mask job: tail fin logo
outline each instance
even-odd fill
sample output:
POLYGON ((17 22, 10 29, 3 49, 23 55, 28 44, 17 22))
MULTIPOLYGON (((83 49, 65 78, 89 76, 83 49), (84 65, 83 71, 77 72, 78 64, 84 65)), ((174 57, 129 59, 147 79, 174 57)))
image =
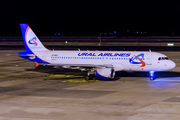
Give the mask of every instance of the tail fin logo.
POLYGON ((29 44, 34 44, 34 46, 37 46, 38 45, 36 41, 36 37, 33 38, 28 41, 29 44))
POLYGON ((132 64, 143 64, 139 67, 143 67, 146 66, 145 62, 143 61, 144 59, 144 54, 142 53, 136 56, 135 54, 134 57, 133 57, 128 61, 132 64), (139 61, 139 62, 136 61, 140 60, 139 61))

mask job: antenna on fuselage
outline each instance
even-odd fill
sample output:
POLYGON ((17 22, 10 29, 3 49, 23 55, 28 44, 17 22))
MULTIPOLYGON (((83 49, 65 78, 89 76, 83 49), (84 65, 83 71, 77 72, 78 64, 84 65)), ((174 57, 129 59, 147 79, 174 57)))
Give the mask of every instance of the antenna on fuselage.
POLYGON ((151 52, 150 48, 149 51, 150 52, 151 52))

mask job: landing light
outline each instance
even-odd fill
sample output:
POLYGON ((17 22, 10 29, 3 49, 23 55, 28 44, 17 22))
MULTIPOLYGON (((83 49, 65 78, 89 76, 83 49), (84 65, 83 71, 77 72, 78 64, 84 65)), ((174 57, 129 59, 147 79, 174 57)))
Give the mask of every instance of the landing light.
POLYGON ((154 75, 154 71, 151 71, 149 72, 151 77, 155 76, 154 75))
POLYGON ((167 46, 174 46, 174 43, 167 43, 167 46))

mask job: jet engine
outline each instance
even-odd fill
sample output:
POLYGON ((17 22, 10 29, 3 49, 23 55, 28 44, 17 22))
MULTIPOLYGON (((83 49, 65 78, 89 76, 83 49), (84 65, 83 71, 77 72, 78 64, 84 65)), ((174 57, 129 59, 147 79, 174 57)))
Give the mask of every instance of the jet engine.
POLYGON ((112 68, 98 68, 95 73, 97 77, 104 79, 113 79, 115 76, 115 70, 112 68))

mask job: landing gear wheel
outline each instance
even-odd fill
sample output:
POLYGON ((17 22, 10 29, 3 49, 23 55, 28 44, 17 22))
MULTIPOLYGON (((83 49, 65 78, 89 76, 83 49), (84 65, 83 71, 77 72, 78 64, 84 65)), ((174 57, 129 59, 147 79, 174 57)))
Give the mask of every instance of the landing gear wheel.
POLYGON ((151 82, 152 81, 156 79, 154 77, 150 77, 151 82))
POLYGON ((93 80, 93 76, 91 75, 87 76, 89 75, 85 76, 85 80, 93 80))
POLYGON ((93 80, 93 76, 91 74, 89 77, 89 80, 93 80))
POLYGON ((85 80, 90 80, 90 78, 87 74, 87 76, 85 76, 85 80))

